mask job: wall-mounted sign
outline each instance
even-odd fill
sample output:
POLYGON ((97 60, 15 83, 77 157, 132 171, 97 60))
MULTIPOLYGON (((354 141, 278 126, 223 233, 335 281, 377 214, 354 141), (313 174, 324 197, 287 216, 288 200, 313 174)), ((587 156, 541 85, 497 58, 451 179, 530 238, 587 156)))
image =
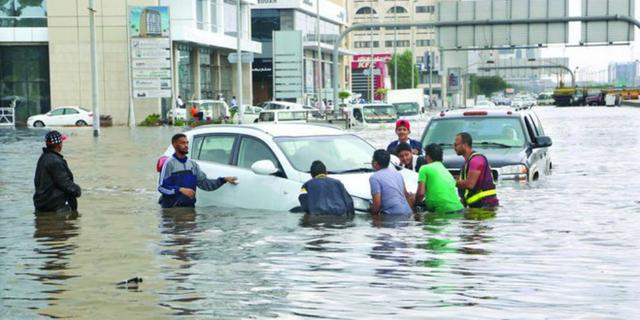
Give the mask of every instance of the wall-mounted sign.
POLYGON ((149 7, 129 7, 129 26, 131 65, 131 82, 133 98, 163 98, 172 96, 172 78, 171 65, 172 67, 169 11, 169 7, 151 6, 149 7))

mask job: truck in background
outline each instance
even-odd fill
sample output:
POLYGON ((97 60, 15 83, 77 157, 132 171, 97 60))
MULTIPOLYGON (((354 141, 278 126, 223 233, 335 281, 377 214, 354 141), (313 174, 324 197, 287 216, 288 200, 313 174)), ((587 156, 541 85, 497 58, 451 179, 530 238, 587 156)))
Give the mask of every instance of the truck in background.
POLYGON ((417 120, 422 119, 425 112, 425 107, 428 106, 429 101, 429 97, 424 95, 424 92, 422 88, 417 88, 415 89, 407 89, 389 90, 386 95, 387 103, 392 104, 396 107, 397 113, 399 118, 404 118, 410 120, 417 120))

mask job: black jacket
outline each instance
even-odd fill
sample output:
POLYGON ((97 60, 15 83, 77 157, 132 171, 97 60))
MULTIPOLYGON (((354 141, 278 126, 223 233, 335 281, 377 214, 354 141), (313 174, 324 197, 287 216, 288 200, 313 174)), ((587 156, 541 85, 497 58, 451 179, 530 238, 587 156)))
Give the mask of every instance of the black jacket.
POLYGON ((354 207, 353 200, 346 190, 344 186, 340 181, 324 176, 320 176, 307 181, 302 187, 302 194, 299 195, 299 201, 303 210, 307 213, 318 215, 354 215, 354 207))
POLYGON ((34 179, 35 191, 33 198, 34 204, 36 211, 56 211, 62 209, 68 204, 74 211, 77 207, 76 198, 81 196, 81 188, 73 180, 73 175, 62 155, 54 151, 43 148, 43 152, 38 161, 34 179))

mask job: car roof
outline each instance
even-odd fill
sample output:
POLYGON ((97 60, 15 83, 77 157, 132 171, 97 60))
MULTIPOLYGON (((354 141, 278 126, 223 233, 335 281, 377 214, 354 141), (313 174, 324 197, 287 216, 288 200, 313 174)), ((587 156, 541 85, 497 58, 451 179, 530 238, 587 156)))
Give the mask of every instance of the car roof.
POLYGON ((389 103, 367 103, 363 104, 357 104, 356 106, 364 107, 375 106, 393 106, 393 104, 389 103))
POLYGON ((347 134, 346 132, 337 128, 327 125, 292 123, 281 123, 277 124, 271 123, 253 123, 255 124, 237 125, 209 125, 200 127, 189 131, 189 133, 194 135, 197 134, 221 132, 226 132, 241 133, 242 130, 256 130, 271 136, 274 137, 294 137, 313 136, 342 135, 347 134))
POLYGON ((270 103, 283 105, 287 106, 302 106, 302 104, 295 103, 291 102, 283 101, 266 101, 262 103, 270 103))
POLYGON ((458 118, 479 116, 490 117, 519 117, 525 113, 529 113, 533 111, 526 109, 516 109, 508 107, 495 107, 497 108, 485 109, 480 109, 476 108, 459 110, 443 111, 438 116, 434 116, 432 120, 436 120, 440 118, 458 118), (477 113, 482 112, 486 113, 486 115, 484 114, 473 115, 472 113, 477 113))

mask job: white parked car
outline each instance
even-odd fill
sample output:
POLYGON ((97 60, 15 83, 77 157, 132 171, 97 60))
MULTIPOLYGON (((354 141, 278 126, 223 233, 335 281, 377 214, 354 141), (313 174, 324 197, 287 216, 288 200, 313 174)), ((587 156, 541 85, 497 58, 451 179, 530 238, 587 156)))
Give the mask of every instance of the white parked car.
MULTIPOLYGON (((222 176, 238 176, 238 185, 226 185, 216 191, 208 192, 200 191, 197 195, 197 206, 214 206, 266 210, 286 211, 299 207, 298 197, 302 184, 311 178, 309 172, 311 163, 315 160, 320 160, 325 163, 330 177, 340 180, 354 200, 354 205, 357 211, 367 211, 371 200, 369 178, 372 174, 371 161, 375 148, 357 135, 334 128, 323 126, 304 124, 279 124, 260 123, 248 125, 227 125, 205 126, 186 132, 190 145, 190 157, 196 161, 209 178, 216 178, 222 176)), ((418 174, 412 170, 401 169, 408 192, 416 192, 418 174)), ((169 146, 164 155, 171 156, 174 152, 173 147, 169 146)))
POLYGON ((264 110, 279 110, 304 109, 304 106, 301 104, 283 101, 267 101, 256 105, 264 110))
POLYGON ((58 107, 44 114, 30 116, 27 120, 28 127, 35 127, 68 126, 80 126, 93 125, 93 113, 83 108, 75 106, 61 106, 63 107, 58 107))
MULTIPOLYGON (((245 105, 244 110, 244 114, 242 118, 242 121, 244 124, 251 123, 255 122, 259 115, 263 110, 262 108, 248 105, 245 105)), ((233 112, 233 117, 232 122, 235 123, 239 123, 239 108, 237 107, 230 107, 229 109, 232 114, 233 112)))

